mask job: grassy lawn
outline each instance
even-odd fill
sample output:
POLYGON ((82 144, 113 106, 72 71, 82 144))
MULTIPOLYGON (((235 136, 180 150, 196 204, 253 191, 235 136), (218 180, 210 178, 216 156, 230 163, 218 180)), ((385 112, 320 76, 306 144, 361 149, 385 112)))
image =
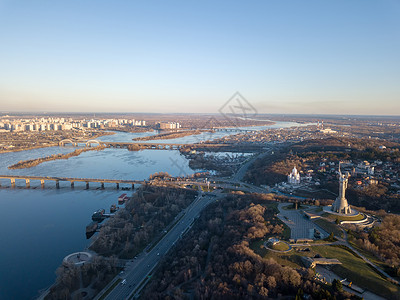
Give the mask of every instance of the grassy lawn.
MULTIPOLYGON (((282 209, 287 210, 294 210, 295 208, 294 209, 293 204, 288 204, 290 205, 283 206, 282 209)), ((300 205, 298 206, 298 210, 302 209, 306 209, 307 207, 308 206, 300 205)))
POLYGON ((271 258, 275 260, 278 264, 289 266, 293 268, 298 268, 303 267, 302 261, 300 256, 292 251, 291 251, 287 253, 279 253, 271 251, 269 251, 263 247, 260 247, 263 245, 263 241, 258 241, 251 244, 250 247, 257 254, 264 258, 271 258))
POLYGON ((323 229, 324 229, 329 235, 332 231, 335 236, 343 237, 343 233, 339 227, 334 223, 328 221, 324 219, 318 218, 320 219, 316 219, 312 220, 312 221, 323 229))
POLYGON ((337 219, 339 219, 339 221, 358 221, 364 219, 364 215, 360 214, 353 216, 340 216, 332 214, 327 214, 327 218, 328 218, 334 221, 337 219))
POLYGON ((289 250, 290 247, 285 243, 281 242, 278 243, 272 246, 272 249, 279 251, 284 251, 289 250))
MULTIPOLYGON (((358 247, 357 245, 350 241, 348 242, 358 251, 374 264, 379 267, 386 272, 390 274, 390 267, 386 264, 375 257, 374 255, 367 251, 363 249, 358 247)), ((396 279, 400 279, 398 278, 397 278, 394 276, 396 279)))
POLYGON ((315 244, 330 244, 333 242, 322 239, 318 239, 320 240, 316 240, 308 242, 308 244, 312 245, 315 244))
POLYGON ((400 288, 384 279, 378 274, 361 259, 356 257, 346 250, 338 247, 326 246, 313 246, 312 251, 319 254, 323 257, 332 258, 336 258, 342 262, 342 265, 338 265, 332 266, 331 270, 342 278, 347 278, 348 281, 352 281, 355 285, 359 286, 385 298, 390 299, 394 298, 394 295, 400 296, 400 288))
POLYGON ((269 200, 261 202, 260 201, 260 205, 261 205, 267 208, 271 208, 274 209, 274 210, 276 214, 279 213, 278 207, 278 203, 273 201, 267 201, 269 200))
POLYGON ((309 211, 309 212, 314 213, 318 213, 322 211, 324 209, 321 207, 316 207, 310 210, 309 211))
POLYGON ((289 253, 280 253, 269 251, 268 250, 268 254, 264 257, 267 258, 271 258, 273 259, 279 264, 293 268, 298 268, 303 267, 303 262, 302 264, 301 256, 297 254, 290 254, 294 251, 290 251, 289 253))
POLYGON ((256 253, 264 258, 273 258, 277 263, 295 268, 303 267, 301 256, 309 256, 313 257, 315 254, 319 254, 323 257, 330 258, 336 258, 342 262, 342 265, 336 265, 331 267, 332 271, 342 278, 346 278, 351 281, 356 285, 388 299, 393 299, 395 296, 400 297, 400 287, 393 284, 383 278, 361 259, 355 256, 348 251, 339 247, 327 246, 314 246, 310 245, 311 252, 305 253, 299 253, 295 251, 291 251, 287 253, 280 253, 269 251, 262 247, 263 240, 252 243, 250 246, 256 253))

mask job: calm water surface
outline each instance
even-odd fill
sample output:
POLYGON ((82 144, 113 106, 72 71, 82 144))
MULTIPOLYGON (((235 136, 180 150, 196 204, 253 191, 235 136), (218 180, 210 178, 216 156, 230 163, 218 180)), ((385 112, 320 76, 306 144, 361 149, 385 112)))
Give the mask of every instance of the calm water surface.
MULTIPOLYGON (((210 132, 206 132, 196 135, 192 135, 179 138, 171 139, 166 139, 146 141, 139 141, 142 143, 155 143, 153 142, 162 143, 183 143, 181 144, 190 143, 197 143, 203 141, 212 140, 224 137, 225 136, 240 133, 240 130, 256 130, 275 129, 292 127, 297 126, 305 126, 310 124, 302 124, 291 122, 276 122, 275 124, 269 125, 258 126, 242 127, 233 127, 228 129, 233 130, 229 132, 223 131, 210 132)), ((118 136, 105 136, 98 139, 112 142, 117 141, 132 142, 132 137, 126 134, 118 133, 118 136), (119 138, 123 138, 123 140, 118 140, 119 138)), ((135 137, 141 137, 155 134, 158 132, 155 131, 147 133, 135 133, 135 137)))
MULTIPOLYGON (((31 299, 37 296, 38 291, 52 284, 55 279, 55 271, 66 255, 83 249, 91 243, 85 238, 85 227, 91 220, 91 213, 100 208, 109 209, 110 205, 117 202, 117 198, 122 192, 115 189, 115 185, 105 184, 105 190, 99 190, 99 184, 92 183, 89 190, 84 190, 84 183, 75 183, 75 189, 71 189, 68 182, 60 182, 61 189, 56 189, 53 182, 45 182, 46 188, 42 190, 39 181, 31 181, 31 189, 25 189, 25 180, 16 180, 16 189, 11 189, 9 180, 2 179, 0 191, 0 240, 2 241, 0 251, 0 299, 31 299)), ((102 151, 92 151, 64 160, 57 160, 44 163, 32 168, 15 170, 8 170, 8 166, 21 160, 45 156, 57 153, 64 153, 71 152, 73 148, 52 147, 27 151, 1 154, 0 159, 0 174, 31 175, 100 178, 131 179, 146 179, 150 174, 160 171, 165 171, 176 177, 184 172, 192 175, 193 171, 188 166, 188 161, 176 151, 145 150, 137 152, 133 152, 123 149, 106 149, 102 151)))
MULTIPOLYGON (((46 182, 46 188, 41 190, 39 181, 31 181, 31 189, 25 189, 25 180, 17 180, 15 189, 11 189, 9 180, 1 179, 0 198, 0 300, 31 299, 38 296, 38 291, 51 285, 55 279, 55 271, 66 255, 86 248, 91 242, 85 238, 85 227, 91 220, 91 213, 100 208, 109 209, 111 204, 117 203, 117 198, 122 192, 115 189, 115 185, 105 184, 105 190, 99 190, 99 184, 92 183, 89 190, 84 190, 84 183, 75 183, 75 189, 71 189, 68 182, 60 182, 60 189, 56 189, 53 182, 46 182)), ((122 149, 105 149, 101 151, 90 151, 69 159, 46 162, 28 169, 8 170, 9 166, 19 161, 41 157, 59 153, 68 153, 74 151, 72 147, 52 147, 25 151, 0 154, 0 175, 32 175, 120 179, 147 179, 150 174, 163 171, 175 176, 195 173, 188 167, 188 161, 175 150, 146 150, 135 152, 122 149)), ((166 143, 190 143, 221 137, 238 132, 215 132, 169 140, 159 141, 166 143)), ((133 138, 157 134, 153 131, 142 133, 125 133, 119 132, 114 135, 100 137, 99 140, 112 142, 116 141, 131 142, 133 138)), ((257 130, 268 128, 280 128, 299 125, 291 122, 280 122, 269 126, 249 127, 249 129, 257 130)))

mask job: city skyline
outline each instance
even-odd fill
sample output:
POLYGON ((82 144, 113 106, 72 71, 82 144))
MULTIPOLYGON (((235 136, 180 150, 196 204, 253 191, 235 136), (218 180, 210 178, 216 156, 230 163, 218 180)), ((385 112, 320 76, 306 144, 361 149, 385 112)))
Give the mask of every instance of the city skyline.
POLYGON ((248 4, 237 2, 202 3, 172 2, 164 3, 155 1, 143 3, 92 1, 85 2, 71 1, 33 3, 28 1, 0 1, 0 36, 2 43, 0 50, 0 111, 13 112, 95 112, 216 113, 237 90, 261 113, 294 114, 399 115, 400 111, 400 57, 400 4, 395 1, 382 1, 374 3, 339 1, 328 3, 313 1, 286 4, 269 1, 248 4))

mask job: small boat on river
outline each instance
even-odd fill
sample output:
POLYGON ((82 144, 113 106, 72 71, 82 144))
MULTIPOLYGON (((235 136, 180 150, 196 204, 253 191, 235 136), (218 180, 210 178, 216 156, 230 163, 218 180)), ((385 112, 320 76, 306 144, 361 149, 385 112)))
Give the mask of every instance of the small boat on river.
POLYGON ((100 221, 100 222, 104 220, 105 216, 104 215, 105 211, 104 209, 100 209, 96 211, 92 214, 92 220, 95 221, 100 221))

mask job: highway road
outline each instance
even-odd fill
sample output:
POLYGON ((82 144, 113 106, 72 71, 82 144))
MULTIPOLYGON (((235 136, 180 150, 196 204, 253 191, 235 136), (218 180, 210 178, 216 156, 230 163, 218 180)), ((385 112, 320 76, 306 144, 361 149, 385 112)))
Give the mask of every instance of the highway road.
MULTIPOLYGON (((123 274, 119 275, 122 280, 125 279, 124 283, 120 283, 109 293, 105 299, 110 300, 116 300, 127 299, 138 292, 137 289, 140 285, 157 265, 161 259, 191 226, 194 220, 206 206, 213 202, 217 199, 223 197, 219 193, 215 192, 213 193, 203 194, 198 196, 186 210, 185 213, 175 226, 168 231, 160 242, 151 249, 148 253, 144 252, 137 257, 132 263, 129 263, 123 274)), ((98 299, 102 293, 101 293, 94 299, 98 299)))
POLYGON ((263 152, 256 155, 251 158, 241 166, 237 172, 232 176, 232 181, 237 182, 241 181, 243 178, 248 169, 258 158, 262 158, 272 153, 270 147, 263 152))
MULTIPOLYGON (((213 192, 199 195, 185 211, 183 216, 174 227, 168 231, 160 242, 156 245, 148 252, 144 251, 135 260, 127 263, 124 273, 122 273, 118 276, 124 281, 120 283, 104 298, 108 300, 114 300, 127 299, 139 293, 141 288, 144 288, 141 284, 148 276, 157 265, 161 259, 182 236, 185 232, 189 230, 195 219, 205 207, 214 201, 223 197, 218 190, 213 192)), ((249 161, 240 169, 238 173, 233 176, 234 180, 227 180, 226 182, 217 184, 210 184, 210 186, 214 186, 237 189, 235 185, 241 183, 240 181, 247 169, 257 158, 268 154, 268 152, 253 158, 249 161)), ((247 190, 251 192, 266 192, 261 188, 247 183, 248 187, 241 186, 240 190, 247 190)), ((206 183, 196 182, 181 182, 184 184, 191 184, 206 185, 206 183)), ((94 299, 100 298, 106 288, 94 299)))

